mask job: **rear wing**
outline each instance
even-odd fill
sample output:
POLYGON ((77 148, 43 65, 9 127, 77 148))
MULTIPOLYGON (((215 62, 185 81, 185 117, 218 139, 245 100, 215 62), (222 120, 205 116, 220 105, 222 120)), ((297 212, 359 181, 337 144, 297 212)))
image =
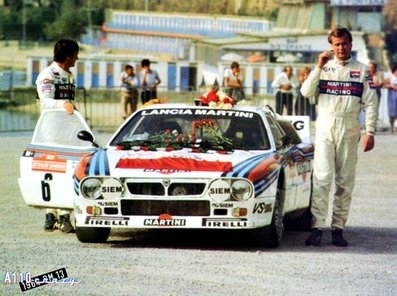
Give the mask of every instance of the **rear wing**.
POLYGON ((281 116, 283 120, 288 120, 292 125, 298 134, 301 139, 303 143, 312 143, 311 136, 310 121, 310 117, 308 116, 291 116, 283 115, 281 116))

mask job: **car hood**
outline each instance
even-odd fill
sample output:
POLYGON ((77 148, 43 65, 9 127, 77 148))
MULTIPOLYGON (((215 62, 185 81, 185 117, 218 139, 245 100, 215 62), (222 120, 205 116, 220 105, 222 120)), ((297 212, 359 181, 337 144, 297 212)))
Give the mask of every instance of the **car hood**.
POLYGON ((99 150, 95 153, 86 157, 81 161, 76 170, 77 179, 81 180, 85 175, 110 175, 116 177, 149 178, 169 176, 168 177, 198 178, 196 177, 211 178, 222 176, 244 176, 254 181, 259 177, 259 173, 254 173, 260 171, 262 176, 266 168, 275 166, 279 161, 279 157, 275 152, 263 151, 247 151, 239 150, 225 154, 216 152, 198 153, 193 153, 186 150, 168 151, 124 151, 111 148, 107 150, 99 150))

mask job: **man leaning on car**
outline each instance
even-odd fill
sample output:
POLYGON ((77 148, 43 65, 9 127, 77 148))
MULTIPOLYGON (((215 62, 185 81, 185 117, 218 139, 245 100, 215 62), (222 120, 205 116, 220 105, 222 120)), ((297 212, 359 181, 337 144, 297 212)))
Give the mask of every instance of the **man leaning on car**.
MULTIPOLYGON (((74 40, 66 39, 60 39, 54 46, 54 55, 53 62, 39 74, 36 81, 38 98, 41 106, 41 110, 64 108, 68 115, 73 114, 75 108, 74 104, 75 90, 75 83, 73 75, 69 69, 74 66, 77 59, 78 59, 79 45, 74 40)), ((66 210, 46 209, 45 225, 44 228, 47 231, 51 231, 55 229, 58 222, 60 230, 65 233, 73 232, 73 228, 70 222, 70 216, 71 212, 66 210), (59 221, 57 219, 57 214, 59 214, 59 221)))

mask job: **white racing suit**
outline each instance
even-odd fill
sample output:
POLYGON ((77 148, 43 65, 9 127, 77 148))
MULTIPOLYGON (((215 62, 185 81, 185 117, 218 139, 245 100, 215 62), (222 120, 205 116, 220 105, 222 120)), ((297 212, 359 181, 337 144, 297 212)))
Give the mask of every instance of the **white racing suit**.
POLYGON ((38 76, 36 80, 38 98, 40 99, 41 110, 49 109, 64 108, 64 103, 68 101, 73 101, 75 96, 75 83, 74 78, 72 73, 64 70, 58 66, 57 62, 51 62, 53 63, 43 70, 38 76))
MULTIPOLYGON (((41 110, 64 108, 65 102, 73 102, 75 95, 75 81, 72 73, 64 70, 55 62, 53 62, 39 74, 36 80, 37 89, 37 93, 40 103, 41 110)), ((60 136, 59 135, 63 131, 54 130, 50 130, 47 132, 57 135, 55 138, 60 136)), ((59 215, 66 215, 72 212, 68 210, 59 210, 59 215)), ((45 213, 53 213, 56 217, 57 209, 47 209, 45 213)), ((46 137, 52 138, 48 133, 46 137)))
POLYGON ((312 71, 301 87, 301 91, 304 97, 310 97, 311 103, 318 102, 318 115, 316 123, 316 131, 313 176, 312 211, 313 217, 312 228, 324 228, 326 223, 331 185, 335 176, 335 191, 331 226, 343 229, 347 221, 355 179, 355 167, 357 159, 357 148, 360 137, 359 112, 364 106, 366 132, 375 134, 378 105, 376 92, 371 79, 367 72, 365 65, 350 59, 342 64, 335 59, 330 61, 321 69, 317 67, 312 71))

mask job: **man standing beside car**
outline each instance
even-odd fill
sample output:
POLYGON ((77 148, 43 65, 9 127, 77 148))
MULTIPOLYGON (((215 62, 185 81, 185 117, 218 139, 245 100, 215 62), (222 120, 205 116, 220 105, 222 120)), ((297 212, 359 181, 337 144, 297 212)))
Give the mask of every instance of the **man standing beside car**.
POLYGON ((134 72, 134 67, 128 64, 124 67, 124 71, 120 74, 121 90, 121 112, 123 120, 127 118, 136 111, 137 107, 138 99, 138 93, 139 81, 138 77, 134 72))
POLYGON ((156 70, 151 69, 150 65, 151 63, 149 59, 143 59, 141 62, 141 66, 142 68, 139 75, 139 79, 142 87, 141 98, 142 105, 149 101, 153 99, 157 99, 157 85, 161 83, 158 73, 156 70))
MULTIPOLYGON (((36 81, 38 98, 40 103, 41 110, 64 108, 67 114, 72 115, 75 109, 74 101, 75 97, 75 81, 72 73, 69 69, 74 66, 79 54, 79 47, 76 41, 69 39, 61 39, 54 44, 54 55, 53 62, 39 74, 36 81)), ((65 210, 47 209, 45 219, 44 231, 52 231, 56 227, 57 219, 57 214, 59 217, 59 225, 61 231, 65 233, 73 232, 73 228, 70 222, 70 217, 71 211, 65 210)))
POLYGON ((321 245, 323 230, 326 225, 330 189, 334 178, 335 190, 331 223, 332 231, 332 244, 341 247, 348 247, 348 241, 344 238, 343 233, 348 216, 355 179, 355 168, 357 160, 357 150, 360 134, 359 114, 362 106, 366 109, 365 124, 366 130, 363 140, 364 153, 374 148, 374 140, 378 111, 378 102, 374 85, 365 65, 353 60, 351 55, 352 45, 352 34, 345 28, 336 28, 329 33, 328 40, 332 47, 332 51, 325 51, 320 54, 315 68, 304 82, 301 88, 302 95, 318 101, 318 115, 316 123, 316 131, 313 173, 313 186, 311 210, 313 215, 311 235, 305 241, 306 245, 312 245, 317 246, 321 245))
POLYGON ((293 70, 292 66, 288 65, 284 67, 283 72, 276 76, 276 77, 272 83, 272 88, 276 90, 276 94, 275 98, 276 102, 275 104, 276 108, 276 113, 282 115, 284 107, 285 106, 287 110, 287 115, 292 115, 293 105, 293 100, 294 94, 296 90, 299 86, 299 82, 298 81, 293 74, 293 70))

